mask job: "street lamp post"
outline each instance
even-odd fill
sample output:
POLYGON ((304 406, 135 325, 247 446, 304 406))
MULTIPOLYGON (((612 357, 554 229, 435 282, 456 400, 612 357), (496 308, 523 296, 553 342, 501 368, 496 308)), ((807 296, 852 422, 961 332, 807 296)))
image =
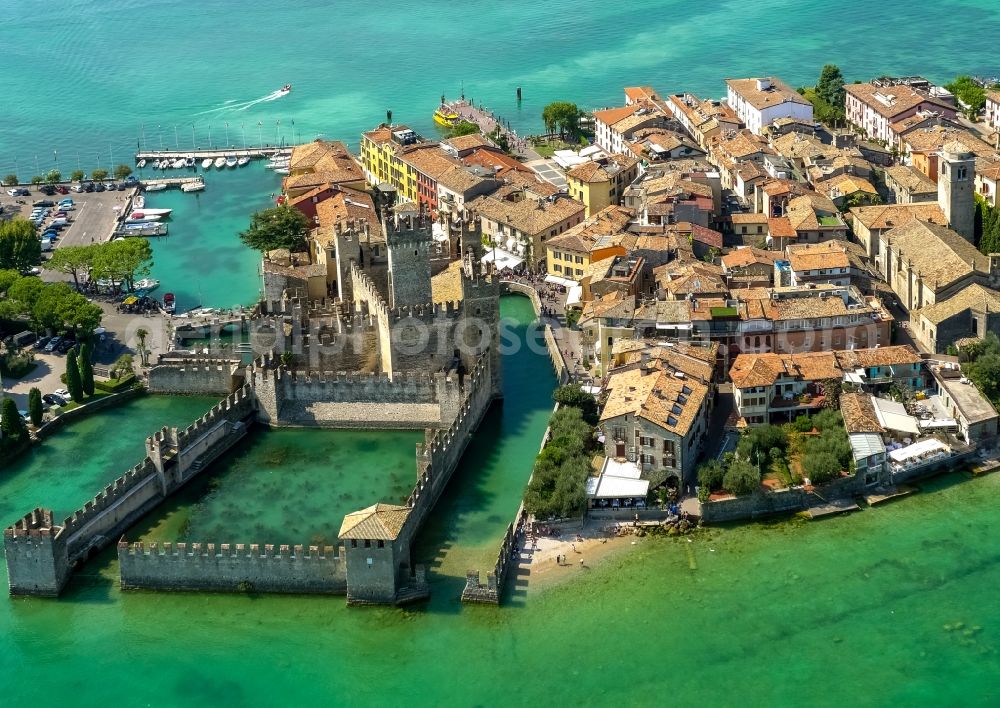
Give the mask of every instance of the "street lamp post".
POLYGON ((177 125, 175 124, 174 129, 175 127, 175 146, 178 151, 179 151, 179 134, 177 125))
POLYGON ((193 122, 191 125, 192 137, 192 150, 196 149, 196 148, 195 126, 193 122))
POLYGON ((226 145, 224 146, 228 149, 230 147, 229 140, 229 126, 228 122, 225 122, 226 141, 226 145))
POLYGON ((280 119, 279 119, 277 120, 276 121, 276 130, 275 145, 278 146, 280 141, 280 119))
POLYGON ((259 143, 259 147, 263 147, 262 130, 262 121, 258 121, 259 143))
POLYGON ((247 145, 245 131, 245 122, 241 122, 241 127, 242 139, 245 151, 247 149, 247 145))
POLYGON ((209 146, 210 150, 214 145, 213 146, 212 134, 211 125, 209 124, 208 128, 209 146))

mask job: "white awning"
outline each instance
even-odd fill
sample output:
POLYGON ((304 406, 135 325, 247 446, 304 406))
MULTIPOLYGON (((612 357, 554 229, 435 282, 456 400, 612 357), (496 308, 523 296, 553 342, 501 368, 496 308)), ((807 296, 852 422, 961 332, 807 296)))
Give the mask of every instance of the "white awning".
POLYGON ((907 413, 903 404, 883 398, 873 397, 872 400, 879 423, 884 429, 915 434, 919 432, 917 419, 907 413))
POLYGON ((523 259, 513 254, 498 248, 494 248, 485 251, 481 261, 489 263, 495 261, 497 270, 512 269, 523 263, 523 259))
POLYGON ((569 288, 566 305, 569 306, 580 303, 582 300, 582 286, 574 285, 569 288))
POLYGON ((578 284, 577 281, 572 280, 549 274, 545 277, 544 281, 550 283, 561 285, 568 288, 572 288, 578 284))
POLYGON ((655 328, 659 330, 688 330, 693 329, 693 325, 690 323, 664 323, 656 322, 655 328))
POLYGON ((443 225, 435 221, 432 226, 432 237, 435 242, 445 242, 449 240, 448 232, 443 225))
POLYGON ((943 453, 947 452, 951 449, 940 441, 935 438, 929 438, 899 449, 891 451, 889 455, 892 460, 899 463, 917 459, 939 452, 943 453))
POLYGON ((588 478, 586 486, 586 490, 589 497, 601 499, 630 498, 645 498, 648 492, 649 480, 640 479, 641 471, 635 463, 617 460, 612 458, 606 458, 600 476, 588 478))

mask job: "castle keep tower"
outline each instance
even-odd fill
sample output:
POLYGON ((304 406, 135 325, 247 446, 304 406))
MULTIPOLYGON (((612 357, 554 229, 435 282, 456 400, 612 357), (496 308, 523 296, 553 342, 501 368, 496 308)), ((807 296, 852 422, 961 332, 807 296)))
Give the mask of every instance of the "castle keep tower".
POLYGON ((383 218, 388 255, 390 307, 417 306, 424 305, 432 302, 431 268, 432 226, 430 219, 422 212, 417 216, 383 218))
POLYGON ((974 219, 975 209, 974 194, 975 172, 975 156, 963 145, 956 140, 944 145, 939 160, 938 191, 938 202, 951 228, 971 243, 974 239, 974 219))

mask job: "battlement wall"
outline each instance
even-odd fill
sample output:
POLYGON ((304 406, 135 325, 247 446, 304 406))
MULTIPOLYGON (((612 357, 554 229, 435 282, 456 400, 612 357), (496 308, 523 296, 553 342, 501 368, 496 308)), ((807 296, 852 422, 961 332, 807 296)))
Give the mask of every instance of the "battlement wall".
POLYGON ((249 592, 331 594, 346 594, 347 582, 342 550, 329 546, 209 543, 144 544, 121 541, 117 544, 122 590, 144 589, 183 591, 249 592))
MULTIPOLYGON (((221 421, 234 423, 245 420, 255 411, 255 397, 251 384, 244 384, 242 387, 231 393, 211 408, 202 416, 183 429, 177 431, 175 445, 180 452, 215 426, 221 421)), ((153 440, 163 440, 166 434, 162 430, 153 436, 153 440)))
POLYGON ((63 528, 54 524, 53 511, 36 508, 4 530, 4 545, 9 581, 9 591, 11 595, 22 595, 57 596, 70 574, 70 565, 66 551, 63 528))
POLYGON ((159 363, 150 369, 147 384, 148 390, 153 393, 178 394, 210 394, 225 395, 232 392, 238 380, 237 373, 240 361, 231 359, 198 357, 165 359, 161 357, 159 363))

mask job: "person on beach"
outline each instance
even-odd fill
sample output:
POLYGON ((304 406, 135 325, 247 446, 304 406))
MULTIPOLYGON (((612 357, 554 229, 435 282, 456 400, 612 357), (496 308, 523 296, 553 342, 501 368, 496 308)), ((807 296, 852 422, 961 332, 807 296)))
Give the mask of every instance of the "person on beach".
POLYGON ((580 563, 581 570, 583 567, 584 569, 584 560, 581 556, 580 563))

